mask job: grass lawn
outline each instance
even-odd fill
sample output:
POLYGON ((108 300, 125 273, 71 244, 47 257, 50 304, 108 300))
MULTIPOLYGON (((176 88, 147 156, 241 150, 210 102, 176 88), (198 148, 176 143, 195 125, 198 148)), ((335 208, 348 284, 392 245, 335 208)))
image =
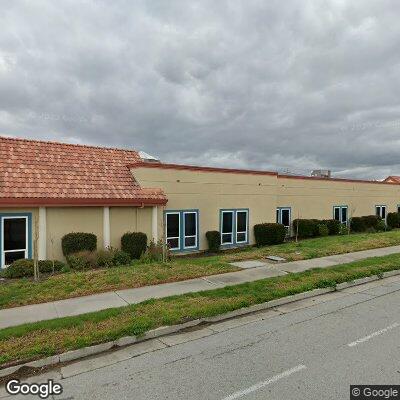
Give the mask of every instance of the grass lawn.
POLYGON ((69 298, 120 289, 133 288, 142 286, 183 280, 197 277, 223 273, 238 270, 228 262, 252 259, 259 259, 269 255, 278 255, 290 260, 306 259, 394 245, 400 245, 400 230, 394 230, 389 232, 368 234, 358 234, 324 237, 300 241, 296 243, 292 242, 279 245, 260 248, 250 247, 214 256, 206 256, 175 258, 169 264, 145 264, 137 262, 133 266, 68 273, 51 276, 40 282, 36 283, 29 279, 21 279, 2 284, 0 282, 0 308, 5 308, 69 298))
POLYGON ((282 276, 224 288, 148 301, 139 304, 76 316, 22 325, 0 330, 0 364, 5 365, 39 358, 86 346, 117 339, 127 335, 139 335, 156 327, 175 324, 202 317, 212 316, 282 297, 318 288, 331 287, 338 283, 372 275, 378 275, 386 271, 400 269, 400 254, 377 257, 329 268, 309 270, 301 273, 282 276))
POLYGON ((285 258, 290 261, 293 261, 346 253, 364 250, 391 246, 400 245, 400 230, 396 229, 388 232, 376 233, 367 233, 321 237, 313 239, 302 240, 297 243, 291 242, 278 245, 259 248, 250 248, 222 256, 221 260, 229 262, 253 259, 259 259, 271 255, 277 255, 285 258))

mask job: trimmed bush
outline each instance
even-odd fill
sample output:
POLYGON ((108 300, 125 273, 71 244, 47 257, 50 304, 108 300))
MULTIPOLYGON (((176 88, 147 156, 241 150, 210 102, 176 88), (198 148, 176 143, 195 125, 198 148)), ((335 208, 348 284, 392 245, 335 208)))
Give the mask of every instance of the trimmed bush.
POLYGON ((366 220, 362 218, 364 217, 352 217, 350 223, 350 228, 352 232, 362 232, 366 231, 367 227, 365 221, 366 220))
POLYGON ((131 261, 131 258, 129 254, 121 250, 117 249, 114 250, 113 258, 113 262, 114 266, 116 266, 129 265, 131 261))
POLYGON ((254 226, 254 231, 256 244, 258 247, 262 246, 278 244, 283 243, 286 236, 286 229, 283 224, 273 223, 264 223, 262 224, 258 224, 254 226))
POLYGON ((317 236, 319 235, 318 225, 320 221, 313 219, 295 219, 293 222, 293 227, 295 236, 297 232, 299 238, 309 238, 317 236))
MULTIPOLYGON (((34 276, 34 263, 33 259, 20 259, 13 262, 9 267, 5 268, 2 274, 4 277, 10 279, 26 277, 30 277, 34 276)), ((42 273, 53 273, 53 261, 49 260, 38 260, 39 271, 42 273)), ((59 261, 54 261, 54 271, 57 272, 62 270, 65 266, 65 264, 59 261)))
POLYGON ((391 227, 387 227, 385 223, 385 221, 381 220, 379 220, 377 225, 375 229, 376 229, 377 232, 381 232, 389 230, 393 229, 391 227))
POLYGON ((387 222, 386 220, 387 225, 391 228, 398 228, 400 224, 400 214, 396 212, 392 212, 387 214, 387 222))
POLYGON ((96 267, 101 268, 107 268, 115 266, 114 261, 114 253, 113 249, 100 249, 95 252, 96 266, 96 267))
POLYGON ((96 253, 91 251, 83 251, 75 253, 74 253, 67 256, 67 262, 71 269, 76 270, 83 270, 95 268, 97 267, 97 260, 96 253))
POLYGON ((147 237, 145 233, 139 232, 127 232, 122 236, 121 241, 121 249, 125 252, 129 254, 132 259, 139 259, 146 250, 147 246, 147 237))
POLYGON ((363 221, 366 228, 373 228, 376 230, 377 230, 379 222, 380 220, 381 222, 381 218, 375 215, 369 215, 367 216, 362 216, 361 218, 363 221))
POLYGON ((342 224, 337 220, 333 219, 329 219, 331 220, 325 220, 324 222, 328 228, 329 234, 330 235, 338 235, 340 232, 340 228, 342 224))
POLYGON ((95 234, 91 233, 76 232, 72 232, 63 236, 62 241, 62 249, 63 253, 66 257, 71 254, 83 251, 95 251, 97 247, 97 238, 95 234))
POLYGON ((327 225, 325 224, 319 224, 318 226, 319 236, 328 236, 329 234, 329 230, 327 225))
POLYGON ((207 231, 206 234, 206 238, 208 243, 208 247, 209 251, 215 253, 219 251, 220 250, 221 240, 221 236, 219 231, 207 231))

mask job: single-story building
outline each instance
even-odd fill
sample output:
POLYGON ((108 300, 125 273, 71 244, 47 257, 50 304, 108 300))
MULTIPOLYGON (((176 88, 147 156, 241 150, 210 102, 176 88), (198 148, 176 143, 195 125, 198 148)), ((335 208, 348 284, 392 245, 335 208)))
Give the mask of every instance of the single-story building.
POLYGON ((69 232, 90 232, 97 235, 99 247, 119 247, 121 236, 128 231, 145 232, 149 238, 165 240, 173 251, 183 252, 207 249, 205 233, 210 230, 220 230, 222 248, 254 244, 253 225, 264 222, 281 222, 290 229, 293 218, 337 219, 346 224, 352 216, 377 214, 386 219, 387 212, 398 211, 400 203, 400 183, 393 182, 284 175, 275 172, 191 166, 161 163, 140 155, 138 151, 0 137, 0 264, 3 268, 16 259, 33 257, 33 239, 37 238, 38 259, 62 259, 61 238, 69 232))

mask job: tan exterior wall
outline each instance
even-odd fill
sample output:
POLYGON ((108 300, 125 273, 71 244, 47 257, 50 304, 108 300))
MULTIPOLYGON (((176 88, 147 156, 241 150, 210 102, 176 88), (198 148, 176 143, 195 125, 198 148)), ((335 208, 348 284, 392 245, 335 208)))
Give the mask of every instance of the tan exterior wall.
MULTIPOLYGON (((208 248, 204 232, 211 230, 219 230, 220 220, 220 209, 235 209, 246 208, 250 209, 249 216, 249 235, 250 243, 254 243, 253 231, 252 227, 259 222, 275 221, 276 197, 276 176, 270 175, 256 175, 233 173, 210 172, 183 170, 140 168, 135 168, 133 172, 136 179, 142 187, 161 187, 169 198, 164 210, 178 210, 199 209, 199 246, 200 250, 208 248)), ((159 212, 159 226, 162 226, 163 213, 159 212)))
MULTIPOLYGON (((389 185, 372 183, 311 179, 284 178, 280 176, 218 172, 210 172, 206 171, 139 167, 131 171, 142 187, 161 187, 169 198, 165 210, 199 209, 200 250, 207 248, 205 232, 209 230, 219 230, 219 223, 220 209, 228 209, 249 208, 249 225, 250 243, 254 243, 253 226, 258 223, 276 221, 276 207, 290 207, 292 212, 292 220, 296 218, 306 218, 329 219, 333 217, 333 206, 348 206, 348 217, 375 214, 375 205, 387 205, 387 212, 397 211, 397 206, 400 202, 400 185, 389 185)), ((163 215, 159 214, 159 224, 162 224, 163 215)))
POLYGON ((62 248, 61 247, 61 240, 64 235, 71 232, 82 232, 93 233, 97 235, 97 239, 98 247, 101 248, 103 241, 103 207, 47 207, 47 258, 51 259, 52 258, 63 260, 62 248), (51 239, 53 239, 53 248, 52 250, 51 239))
POLYGON ((375 205, 387 205, 387 212, 392 212, 397 211, 397 205, 400 204, 400 185, 388 185, 369 183, 346 182, 304 179, 294 179, 278 177, 278 192, 277 203, 278 207, 290 206, 292 209, 292 218, 305 218, 328 219, 333 217, 333 206, 348 206, 349 217, 375 214, 375 205))
POLYGON ((134 232, 138 231, 146 233, 150 241, 152 234, 152 212, 151 207, 146 207, 142 208, 136 207, 110 207, 110 213, 111 247, 120 248, 121 236, 127 232, 134 232))

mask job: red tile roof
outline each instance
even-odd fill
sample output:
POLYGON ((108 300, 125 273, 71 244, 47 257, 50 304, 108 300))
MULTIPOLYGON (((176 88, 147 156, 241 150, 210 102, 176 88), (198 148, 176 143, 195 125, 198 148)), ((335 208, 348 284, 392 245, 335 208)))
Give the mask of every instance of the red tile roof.
POLYGON ((139 163, 141 159, 136 151, 80 145, 11 138, 0 136, 0 204, 9 205, 30 204, 35 205, 44 204, 84 204, 88 205, 103 204, 166 204, 166 198, 161 189, 141 188, 134 178, 128 166, 132 164, 139 163))
POLYGON ((382 182, 396 183, 400 183, 400 176, 389 176, 382 182))

